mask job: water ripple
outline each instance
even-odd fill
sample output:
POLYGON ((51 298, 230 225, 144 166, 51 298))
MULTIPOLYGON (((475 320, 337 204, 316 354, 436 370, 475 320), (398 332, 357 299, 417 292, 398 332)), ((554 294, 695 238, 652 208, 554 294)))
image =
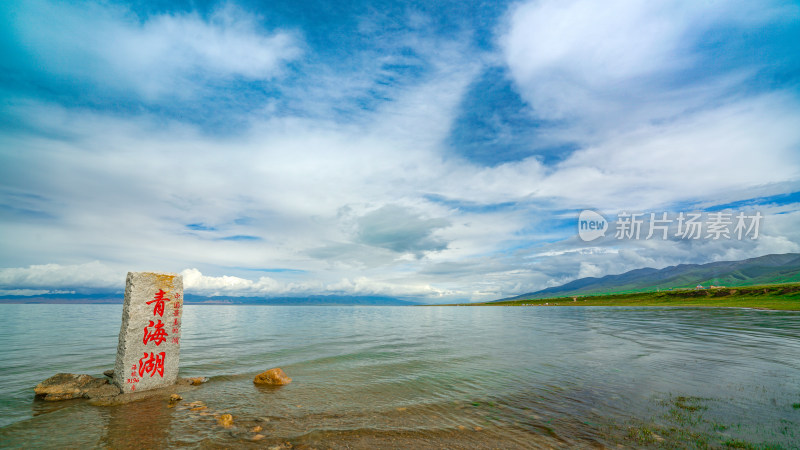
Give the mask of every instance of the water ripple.
MULTIPOLYGON (((799 313, 717 309, 617 308, 570 307, 558 308, 482 308, 258 307, 186 305, 184 315, 181 360, 183 376, 209 376, 211 380, 193 395, 217 411, 231 411, 242 424, 263 426, 270 436, 309 445, 332 439, 356 445, 393 439, 413 445, 433 436, 444 446, 530 447, 534 441, 546 446, 577 448, 608 444, 607 428, 651 414, 665 398, 717 399, 716 410, 706 412, 730 423, 749 423, 751 414, 759 414, 761 435, 781 435, 780 422, 793 423, 791 404, 800 400, 796 388, 800 383, 800 317, 799 313), (252 376, 270 367, 282 367, 295 382, 276 390, 252 385, 252 376)), ((35 444, 37 439, 15 422, 44 436, 58 436, 64 446, 76 446, 80 443, 32 414, 59 417, 59 424, 83 421, 84 407, 53 408, 31 405, 31 386, 56 372, 99 373, 113 365, 120 310, 118 305, 0 305, 9 324, 0 331, 0 351, 3 363, 0 386, 0 438, 35 444), (21 318, 35 316, 39 318, 29 328, 21 318)), ((162 411, 157 404, 128 408, 126 414, 157 411, 169 420, 173 445, 226 447, 242 445, 245 431, 226 433, 203 424, 204 417, 162 411)), ((94 412, 107 429, 86 445, 100 447, 148 424, 141 422, 121 429, 117 418, 122 411, 111 408, 94 412)))

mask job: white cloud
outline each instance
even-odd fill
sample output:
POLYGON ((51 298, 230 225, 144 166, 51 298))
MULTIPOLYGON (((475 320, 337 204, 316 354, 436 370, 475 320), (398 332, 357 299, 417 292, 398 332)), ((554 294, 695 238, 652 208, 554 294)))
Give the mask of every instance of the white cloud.
MULTIPOLYGON (((491 299, 560 284, 583 274, 603 275, 648 266, 661 267, 681 262, 703 262, 795 250, 800 239, 789 224, 766 232, 756 246, 726 243, 690 248, 669 243, 648 245, 633 243, 587 251, 567 232, 550 230, 546 222, 584 205, 617 212, 624 205, 637 205, 646 210, 699 195, 706 202, 718 195, 729 201, 728 188, 749 195, 745 187, 792 178, 797 166, 791 148, 798 138, 789 123, 797 117, 792 108, 770 96, 698 116, 704 119, 644 128, 574 154, 560 165, 547 169, 534 159, 488 168, 438 158, 435 145, 419 148, 387 131, 380 135, 355 125, 336 129, 315 121, 271 122, 235 138, 208 140, 191 127, 172 123, 155 130, 149 120, 122 120, 86 114, 67 114, 52 106, 34 105, 24 112, 52 130, 71 129, 70 141, 36 139, 19 142, 7 136, 0 140, 0 152, 8 163, 0 172, 16 189, 3 194, 28 210, 46 212, 52 219, 13 214, 0 223, 0 234, 16 237, 0 243, 3 265, 34 264, 57 257, 63 261, 102 260, 115 269, 105 282, 85 285, 121 287, 127 270, 198 271, 186 272, 187 291, 204 294, 281 296, 325 293, 420 296, 436 299, 491 299), (367 219, 387 205, 402 209, 399 219, 380 222, 382 233, 372 246, 358 240, 367 219), (386 229, 409 242, 398 249, 441 249, 410 260, 394 249, 386 229), (275 273, 259 278, 235 267, 300 269, 302 274, 275 273), (766 134, 772 142, 755 161, 742 162, 766 134), (698 147, 717 156, 719 164, 692 163, 698 147), (455 206, 429 201, 428 193, 458 200, 455 206), (482 210, 481 205, 497 202, 521 202, 516 206, 482 210), (222 240, 231 236, 257 236, 260 240, 222 240), (584 172, 597 174, 595 179, 579 176, 584 172), (187 224, 201 224, 199 231, 187 228, 187 224), (561 243, 532 245, 536 240, 561 243)), ((7 288, 60 288, 83 285, 81 278, 57 275, 75 268, 54 266, 53 284, 31 282, 13 269, 3 269, 7 288)), ((443 102, 442 115, 452 107, 443 102)))
POLYGON ((119 289, 125 286, 125 272, 119 272, 98 261, 88 263, 69 265, 54 264, 32 265, 27 267, 11 268, 0 268, 0 287, 12 287, 17 289, 54 288, 88 288, 119 289))
POLYGON ((436 288, 428 284, 410 283, 399 284, 383 282, 370 279, 366 277, 358 277, 352 280, 346 278, 337 283, 326 286, 326 291, 332 292, 345 293, 356 295, 378 295, 408 297, 413 297, 429 299, 452 298, 460 293, 444 289, 436 288))
POLYGON ((192 268, 181 272, 184 283, 184 288, 189 292, 205 293, 210 295, 233 294, 239 295, 256 294, 273 294, 281 292, 279 284, 274 280, 268 277, 261 277, 255 281, 233 276, 204 276, 198 269, 192 268))
MULTIPOLYGON (((528 178, 507 176, 507 185, 526 190, 532 198, 556 199, 562 208, 641 209, 722 198, 736 192, 740 199, 754 190, 779 190, 800 178, 800 131, 792 124, 800 121, 800 102, 793 90, 758 91, 756 74, 765 69, 748 56, 747 63, 727 66, 718 59, 727 55, 709 56, 707 46, 710 40, 723 52, 744 34, 756 29, 775 26, 797 14, 797 6, 749 1, 697 2, 674 0, 663 2, 566 0, 544 0, 521 3, 510 10, 500 40, 504 58, 519 93, 539 118, 558 119, 560 125, 541 131, 550 138, 580 145, 577 150, 555 166, 529 171, 528 178)), ((476 190, 488 187, 490 195, 493 184, 478 182, 476 190)), ((505 188, 501 194, 511 195, 512 190, 505 188)), ((512 164, 518 168, 528 162, 512 164)))
POLYGON ((602 269, 596 265, 584 261, 580 263, 580 268, 576 278, 593 277, 597 277, 602 275, 603 273, 602 269))
POLYGON ((500 39, 506 62, 520 93, 541 118, 565 120, 573 125, 564 132, 575 141, 610 134, 617 130, 656 120, 668 119, 721 100, 742 87, 760 68, 756 66, 717 72, 700 52, 701 43, 710 41, 724 42, 725 27, 740 29, 758 29, 795 10, 793 6, 771 2, 732 1, 704 2, 675 0, 663 2, 643 2, 635 0, 612 0, 600 2, 589 0, 543 0, 519 4, 509 13, 508 26, 500 39))
POLYGON ((800 129, 791 125, 800 122, 800 104, 781 95, 766 95, 744 100, 663 124, 643 126, 574 153, 557 167, 539 186, 539 194, 545 196, 559 196, 570 199, 570 203, 617 209, 632 208, 645 209, 677 202, 721 197, 733 190, 740 191, 747 187, 759 187, 772 184, 777 185, 800 178, 800 129))
POLYGON ((259 25, 258 18, 230 4, 215 11, 208 17, 201 17, 198 13, 168 14, 140 17, 124 7, 103 3, 85 2, 78 7, 45 0, 23 2, 15 16, 14 31, 37 64, 46 71, 87 83, 100 83, 100 89, 107 88, 121 91, 132 89, 149 101, 167 98, 195 96, 209 81, 239 77, 254 80, 269 80, 280 74, 287 62, 297 58, 302 52, 302 44, 296 33, 285 31, 264 32, 259 25))
POLYGON ((5 295, 12 296, 31 296, 48 294, 52 291, 48 290, 23 289, 0 289, 0 295, 7 296, 5 295))
POLYGON ((503 45, 512 74, 523 90, 523 94, 543 117, 552 118, 568 117, 598 106, 596 97, 611 92, 613 97, 626 94, 617 90, 630 87, 632 81, 686 65, 687 61, 678 54, 680 39, 689 23, 664 14, 664 4, 621 0, 603 2, 583 1, 544 1, 521 4, 512 13, 509 32, 503 39, 503 45))
POLYGON ((184 288, 188 292, 206 295, 249 296, 286 296, 332 294, 337 295, 353 295, 357 296, 368 295, 433 298, 454 296, 454 293, 425 284, 417 284, 393 283, 375 280, 365 277, 358 277, 352 280, 347 278, 324 285, 317 282, 293 283, 281 283, 269 277, 261 277, 254 281, 249 279, 231 276, 206 276, 196 269, 187 269, 181 272, 184 280, 184 288))

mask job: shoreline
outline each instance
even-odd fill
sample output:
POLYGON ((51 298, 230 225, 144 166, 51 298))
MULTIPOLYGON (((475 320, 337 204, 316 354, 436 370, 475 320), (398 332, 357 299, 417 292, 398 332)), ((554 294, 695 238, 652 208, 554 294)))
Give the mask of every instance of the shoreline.
POLYGON ((696 307, 741 308, 780 311, 800 311, 800 283, 727 287, 699 289, 680 289, 649 292, 606 294, 593 294, 534 299, 520 299, 473 303, 460 303, 437 305, 435 306, 604 306, 641 307, 696 307))

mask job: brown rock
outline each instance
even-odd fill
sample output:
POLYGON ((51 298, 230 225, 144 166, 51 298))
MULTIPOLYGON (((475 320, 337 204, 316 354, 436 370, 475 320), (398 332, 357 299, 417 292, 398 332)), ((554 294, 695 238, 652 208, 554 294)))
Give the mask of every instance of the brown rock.
POLYGON ((251 439, 255 441, 257 441, 261 440, 265 438, 265 435, 261 434, 255 434, 251 439))
POLYGON ((108 380, 102 379, 96 379, 94 380, 102 382, 100 383, 95 383, 95 385, 87 388, 83 396, 84 398, 91 399, 107 398, 119 395, 121 392, 119 388, 108 380))
POLYGON ((172 404, 174 404, 182 400, 182 397, 180 395, 176 394, 172 394, 169 399, 169 403, 172 404))
POLYGON ((191 377, 186 380, 192 385, 199 385, 207 381, 208 381, 208 379, 204 377, 191 377))
POLYGON ((112 369, 110 369, 103 372, 103 375, 110 378, 113 378, 114 370, 112 369))
POLYGON ((119 389, 115 386, 111 385, 107 379, 95 378, 90 375, 84 374, 80 375, 65 373, 59 373, 38 384, 34 389, 36 396, 45 400, 51 401, 64 400, 78 398, 93 398, 116 395, 120 393, 119 389))
MULTIPOLYGON (((172 394, 190 391, 198 388, 187 383, 178 383, 172 386, 127 394, 123 394, 115 385, 111 384, 102 387, 103 390, 113 387, 115 391, 113 395, 102 395, 95 398, 91 396, 94 391, 90 390, 87 394, 89 397, 89 403, 93 405, 102 406, 108 406, 119 405, 137 401, 148 398, 156 397, 164 399, 169 398, 172 394)), ((172 406, 179 406, 177 403, 172 406)))
POLYGON ((221 414, 217 419, 220 425, 224 427, 225 428, 229 428, 234 425, 233 424, 233 416, 230 414, 221 414))
POLYGON ((274 368, 266 371, 256 376, 254 380, 254 384, 282 385, 289 384, 292 380, 279 368, 274 368))
POLYGON ((261 432, 263 429, 264 428, 260 426, 256 426, 251 429, 252 432, 257 433, 261 432))
MULTIPOLYGON (((133 393, 123 394, 119 388, 108 379, 103 377, 94 377, 84 374, 59 373, 38 384, 34 389, 36 397, 44 400, 51 401, 74 399, 88 399, 91 404, 101 406, 107 406, 123 404, 155 396, 163 398, 175 393, 196 389, 190 380, 179 378, 174 386, 133 393)), ((175 407, 175 403, 170 399, 170 405, 175 407)), ((109 376, 109 370, 103 374, 109 376)), ((199 376, 201 380, 208 380, 199 376)))

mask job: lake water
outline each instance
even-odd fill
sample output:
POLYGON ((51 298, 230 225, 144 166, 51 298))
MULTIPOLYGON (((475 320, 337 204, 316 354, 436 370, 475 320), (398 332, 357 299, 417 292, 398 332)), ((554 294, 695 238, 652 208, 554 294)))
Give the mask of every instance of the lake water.
POLYGON ((688 309, 583 307, 402 307, 186 306, 182 331, 181 376, 209 376, 209 382, 183 395, 185 403, 202 400, 209 409, 169 408, 162 397, 114 407, 93 406, 83 401, 49 402, 34 400, 32 386, 58 372, 99 374, 113 367, 122 305, 0 305, 0 445, 4 447, 205 448, 239 447, 348 448, 574 448, 718 445, 747 443, 793 448, 800 446, 800 313, 735 309, 688 309), (281 388, 263 388, 251 383, 256 373, 279 366, 295 381, 281 388), (228 430, 217 425, 213 414, 232 413, 236 426, 228 430))

